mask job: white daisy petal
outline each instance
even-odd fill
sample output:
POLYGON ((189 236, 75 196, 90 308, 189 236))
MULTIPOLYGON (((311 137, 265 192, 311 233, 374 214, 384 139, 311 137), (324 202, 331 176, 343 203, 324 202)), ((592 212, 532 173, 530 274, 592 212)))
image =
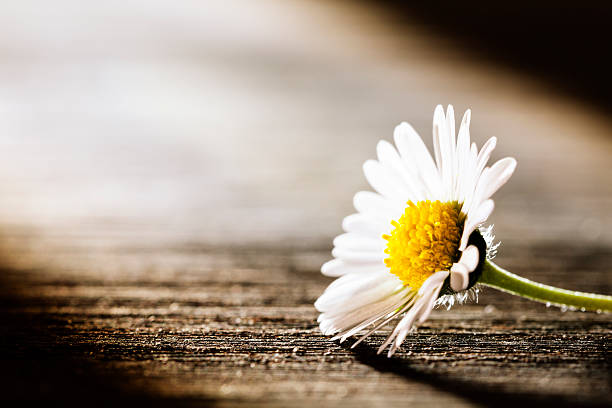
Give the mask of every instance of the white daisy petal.
POLYGON ((392 305, 397 307, 397 303, 401 303, 401 296, 396 293, 389 295, 382 296, 382 292, 385 288, 383 287, 376 290, 365 291, 359 294, 359 303, 353 304, 345 303, 330 304, 330 310, 318 310, 322 312, 319 323, 328 322, 328 328, 333 327, 336 333, 352 329, 356 325, 360 324, 376 314, 383 313, 385 314, 393 311, 392 305))
POLYGON ((436 151, 438 166, 441 176, 443 188, 443 200, 447 201, 452 199, 454 189, 455 169, 455 137, 454 130, 455 126, 454 121, 454 112, 452 106, 449 105, 446 117, 441 106, 434 111, 434 123, 433 127, 434 141, 434 146, 437 146, 436 151))
POLYGON ((351 336, 362 330, 369 325, 377 323, 382 319, 389 315, 395 315, 394 311, 400 308, 413 297, 409 291, 402 291, 390 298, 380 302, 377 308, 371 307, 369 311, 370 318, 359 322, 351 327, 348 327, 336 335, 332 340, 339 339, 341 343, 351 336))
POLYGON ((434 273, 426 280, 418 291, 418 295, 423 296, 439 284, 443 282, 448 276, 449 271, 439 271, 434 273))
POLYGON ((366 178, 370 185, 378 192, 385 197, 393 201, 404 203, 410 200, 410 196, 399 180, 377 161, 373 160, 369 160, 364 163, 363 168, 366 178))
MULTIPOLYGON (((356 308, 334 317, 327 317, 321 320, 320 325, 321 329, 325 331, 327 335, 338 334, 342 337, 348 332, 361 325, 374 317, 382 318, 396 307, 402 302, 402 297, 386 298, 376 302, 367 304, 363 306, 356 308)), ((328 315, 323 312, 322 316, 328 315)))
POLYGON ((502 186, 506 183, 513 173, 516 167, 516 160, 513 158, 504 158, 495 163, 492 167, 488 167, 483 170, 471 200, 471 203, 465 203, 463 208, 467 208, 467 212, 468 214, 475 209, 479 208, 482 202, 488 199, 502 186))
POLYGON ((479 253, 478 248, 474 245, 469 245, 463 252, 461 257, 459 263, 465 266, 468 272, 472 273, 471 272, 475 270, 478 264, 479 258, 479 253))
POLYGON ((352 348, 356 347, 360 343, 368 337, 377 330, 387 324, 393 319, 402 314, 408 310, 413 306, 416 299, 414 292, 411 292, 410 297, 406 299, 407 301, 405 304, 395 310, 391 313, 383 320, 379 322, 366 333, 359 338, 351 347, 352 348))
POLYGON ((491 167, 486 181, 484 184, 481 196, 483 199, 487 199, 492 196, 495 192, 509 180, 516 168, 517 163, 514 158, 508 157, 498 161, 491 167))
POLYGON ((358 274, 348 274, 333 282, 317 300, 314 307, 321 312, 329 312, 334 305, 340 305, 349 303, 351 307, 358 307, 364 304, 384 298, 391 294, 388 290, 395 290, 401 282, 396 277, 381 270, 368 275, 358 274), (355 298, 359 294, 371 294, 360 298, 355 298))
MULTIPOLYGON (((446 118, 448 136, 449 136, 451 151, 452 156, 456 150, 455 131, 455 117, 454 110, 453 106, 449 104, 447 107, 446 118)), ((454 162, 454 156, 452 161, 454 162)))
POLYGON ((436 197, 440 194, 441 188, 439 175, 435 164, 423 141, 415 130, 408 123, 403 122, 394 129, 394 141, 405 165, 410 169, 414 169, 414 173, 418 175, 425 188, 431 195, 436 197))
POLYGON ((449 200, 453 200, 455 195, 455 188, 457 177, 457 169, 456 142, 454 109, 452 105, 448 105, 446 116, 446 126, 448 150, 448 176, 449 200))
MULTIPOLYGON (((492 136, 485 144, 479 153, 475 160, 471 161, 473 166, 466 182, 466 193, 464 207, 469 209, 474 206, 478 206, 483 199, 490 198, 488 197, 482 198, 482 194, 479 194, 479 186, 486 181, 487 168, 485 167, 489 159, 491 154, 495 147, 497 142, 496 138, 492 136)), ((472 145, 473 150, 476 150, 476 146, 472 145)))
POLYGON ((384 264, 380 262, 368 262, 350 263, 340 259, 333 259, 323 264, 321 268, 321 273, 326 276, 335 277, 339 277, 351 273, 359 274, 362 273, 369 273, 376 270, 378 268, 385 268, 384 264))
POLYGON ((440 134, 444 132, 444 114, 442 106, 438 105, 434 111, 433 128, 433 137, 434 157, 436 162, 437 168, 443 182, 442 163, 441 155, 441 145, 440 134))
POLYGON ((382 352, 390 342, 392 344, 386 356, 391 357, 410 331, 412 330, 414 322, 421 311, 424 308, 426 300, 421 298, 405 315, 389 337, 378 350, 378 353, 382 352))
POLYGON ((319 317, 319 323, 321 328, 326 330, 328 334, 344 333, 369 320, 376 316, 381 318, 390 313, 402 304, 409 292, 401 290, 393 290, 389 293, 389 288, 386 288, 387 292, 383 295, 385 287, 377 287, 359 294, 359 303, 346 302, 332 306, 335 310, 322 313, 319 317))
MULTIPOLYGON (((466 209, 470 207, 475 191, 478 178, 476 176, 476 168, 477 162, 478 150, 475 144, 476 143, 472 143, 466 163, 464 169, 465 175, 461 178, 463 179, 461 195, 463 196, 463 208, 466 209)), ((465 209, 464 212, 468 212, 465 209)))
POLYGON ((474 210, 470 210, 465 221, 464 228, 461 239, 459 249, 460 251, 464 251, 467 246, 468 241, 470 236, 474 230, 488 219, 494 208, 494 204, 493 200, 489 199, 481 203, 479 207, 474 210))
MULTIPOLYGON (((414 322, 421 312, 422 309, 428 301, 427 295, 428 295, 434 282, 437 284, 438 282, 442 283, 448 274, 448 272, 438 272, 426 280, 416 295, 414 305, 410 308, 391 333, 379 348, 377 353, 381 353, 389 344, 401 334, 405 339, 405 335, 412 327, 414 322), (439 277, 443 277, 441 281, 439 277)), ((389 356, 392 354, 391 349, 389 356)))
POLYGON ((457 155, 462 158, 466 156, 469 151, 470 147, 470 133, 469 129, 471 118, 471 111, 469 108, 465 113, 462 120, 458 134, 457 143, 457 155))
POLYGON ((460 127, 457 142, 456 154, 457 160, 455 194, 453 198, 459 202, 463 202, 465 198, 465 195, 463 190, 465 185, 469 185, 469 175, 471 172, 471 167, 472 163, 469 159, 470 143, 470 139, 469 126, 471 118, 471 111, 468 109, 465 113, 460 127))
POLYGON ((391 282, 396 284, 399 283, 393 276, 389 276, 384 265, 378 265, 376 266, 370 266, 367 274, 350 273, 345 275, 331 283, 326 289, 324 293, 335 292, 335 295, 344 294, 344 293, 353 295, 358 291, 368 290, 379 284, 383 284, 391 282))
POLYGON ((390 231, 391 225, 389 222, 380 218, 376 218, 369 214, 351 214, 343 219, 342 228, 347 232, 351 232, 360 233, 361 235, 370 236, 377 238, 390 231))
MULTIPOLYGON (((428 299, 424 306, 419 313, 417 323, 421 324, 425 322, 429 317, 429 316, 433 310, 435 303, 438 298, 439 293, 443 285, 445 278, 437 284, 429 294, 427 299, 428 299)), ((401 341, 398 341, 398 347, 402 343, 404 339, 401 339, 401 341)), ((449 276, 447 271, 445 276, 449 276)))
POLYGON ((489 159, 492 152, 496 148, 497 138, 492 136, 483 146, 478 156, 476 164, 476 174, 479 175, 485 167, 489 159))
POLYGON ((460 263, 454 263, 451 268, 450 280, 451 288, 456 292, 464 290, 468 287, 469 279, 469 272, 467 268, 464 264, 460 263))
POLYGON ((448 277, 449 271, 439 271, 430 276, 423 284, 417 295, 418 299, 410 310, 406 314, 387 339, 379 349, 378 353, 385 349, 388 344, 393 343, 388 353, 388 357, 391 357, 413 327, 415 321, 425 314, 425 320, 428 316, 437 298, 444 281, 448 277))
POLYGON ((391 201, 376 193, 368 191, 360 191, 354 195, 353 203, 356 210, 361 213, 375 215, 382 219, 397 219, 404 212, 404 204, 398 205, 391 201))
POLYGON ((409 199, 415 202, 423 200, 425 196, 422 185, 419 185, 418 179, 412 174, 408 172, 399 155, 393 146, 389 143, 385 141, 379 141, 377 148, 377 153, 379 158, 379 162, 391 172, 396 174, 403 182, 403 186, 408 194, 409 199))
POLYGON ((369 236, 365 236, 355 233, 345 233, 337 236, 333 241, 334 247, 352 250, 377 251, 384 251, 386 245, 386 241, 382 237, 376 238, 369 236))
POLYGON ((380 251, 363 251, 347 249, 335 247, 332 251, 332 255, 337 258, 343 260, 350 262, 382 262, 385 256, 384 252, 380 251))

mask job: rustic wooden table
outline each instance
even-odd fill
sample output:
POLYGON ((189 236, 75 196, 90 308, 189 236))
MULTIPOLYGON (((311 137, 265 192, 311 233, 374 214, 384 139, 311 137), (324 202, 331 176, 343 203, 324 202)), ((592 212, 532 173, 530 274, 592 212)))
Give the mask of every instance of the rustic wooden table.
POLYGON ((479 303, 436 312, 390 360, 373 353, 385 334, 375 335, 355 350, 331 341, 318 332, 313 302, 331 280, 319 274, 355 191, 366 188, 360 163, 374 156, 377 139, 390 139, 394 125, 408 119, 429 140, 432 112, 436 103, 453 103, 457 111, 473 108, 472 135, 479 144, 493 134, 500 138, 495 158, 513 154, 520 164, 513 180, 498 193, 493 222, 502 245, 497 263, 532 279, 573 289, 612 293, 612 121, 602 113, 514 73, 474 60, 467 51, 380 10, 342 3, 290 1, 226 1, 189 4, 104 2, 86 5, 66 0, 46 9, 24 2, 0 5, 0 253, 1 277, 0 318, 1 400, 49 400, 69 405, 108 405, 321 406, 496 405, 609 406, 612 402, 610 379, 610 315, 560 311, 485 289, 479 303))

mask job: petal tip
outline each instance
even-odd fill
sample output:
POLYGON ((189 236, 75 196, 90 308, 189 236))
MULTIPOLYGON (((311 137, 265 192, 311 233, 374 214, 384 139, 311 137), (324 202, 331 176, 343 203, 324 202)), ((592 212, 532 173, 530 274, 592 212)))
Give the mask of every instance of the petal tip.
POLYGON ((465 112, 463 118, 462 122, 466 125, 469 126, 471 119, 471 109, 468 108, 465 112))

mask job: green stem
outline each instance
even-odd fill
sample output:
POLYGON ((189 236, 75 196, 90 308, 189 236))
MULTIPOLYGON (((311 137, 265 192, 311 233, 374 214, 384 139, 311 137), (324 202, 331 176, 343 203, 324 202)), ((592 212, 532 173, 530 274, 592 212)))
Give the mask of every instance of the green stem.
POLYGON ((580 292, 561 289, 531 281, 514 274, 503 269, 491 262, 487 260, 484 263, 481 277, 479 279, 479 283, 516 295, 547 304, 552 305, 585 311, 608 312, 612 312, 612 296, 603 295, 580 292))

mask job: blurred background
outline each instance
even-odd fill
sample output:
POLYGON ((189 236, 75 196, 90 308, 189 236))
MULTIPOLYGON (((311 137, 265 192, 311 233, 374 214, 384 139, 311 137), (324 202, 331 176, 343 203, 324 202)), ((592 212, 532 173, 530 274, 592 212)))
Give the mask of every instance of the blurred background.
POLYGON ((410 121, 430 144, 432 110, 436 104, 454 104, 458 117, 466 108, 473 108, 473 137, 480 143, 495 134, 500 140, 497 156, 516 155, 520 164, 515 180, 501 192, 497 216, 505 234, 538 234, 571 239, 577 230, 581 239, 611 239, 609 204, 598 199, 603 190, 610 193, 610 86, 606 23, 610 8, 590 1, 569 7, 550 2, 486 7, 484 2, 470 1, 461 4, 388 2, 265 1, 147 2, 55 2, 53 6, 34 1, 2 2, 0 17, 0 129, 3 157, 0 169, 1 219, 4 225, 28 226, 49 234, 66 229, 78 234, 109 228, 108 234, 145 234, 148 239, 173 235, 216 243, 257 242, 319 242, 339 232, 340 215, 350 210, 352 192, 365 187, 360 163, 373 156, 377 139, 391 139, 393 127, 403 120, 410 121), (536 190, 543 200, 526 199, 536 190))
MULTIPOLYGON (((478 0, 459 2, 249 0, 165 1, 24 1, 0 1, 0 256, 6 295, 26 300, 28 313, 51 313, 63 319, 74 313, 86 326, 101 308, 129 315, 156 315, 140 307, 183 308, 182 297, 202 308, 239 279, 261 281, 305 279, 299 302, 313 331, 316 315, 309 305, 329 282, 318 276, 319 265, 329 258, 332 238, 341 232, 341 219, 352 211, 352 194, 368 187, 360 169, 363 162, 374 157, 378 139, 392 140, 393 127, 402 121, 410 121, 431 148, 432 113, 437 104, 453 104, 458 117, 472 108, 472 137, 479 146, 492 135, 499 139, 493 159, 516 156, 519 166, 512 180, 496 195, 496 210, 491 219, 515 272, 549 283, 605 293, 612 291, 609 263, 612 258, 612 88, 608 22, 612 16, 609 2, 510 2, 494 4, 478 0), (167 285, 204 284, 198 293, 173 293, 167 285), (291 261, 280 265, 261 254, 288 253, 291 261), (249 262, 237 266, 231 258, 253 254, 249 262), (144 282, 163 291, 139 292, 144 282), (301 272, 301 277, 285 278, 288 269, 301 272), (222 287, 203 288, 212 279, 222 287), (575 269, 583 267, 590 273, 577 275, 575 269), (549 262, 538 261, 544 252, 549 262)), ((258 305, 258 295, 232 286, 239 306, 258 305)), ((208 376, 202 392, 218 397, 237 390, 222 391, 208 376)), ((96 323, 111 333, 117 322, 96 323)))

